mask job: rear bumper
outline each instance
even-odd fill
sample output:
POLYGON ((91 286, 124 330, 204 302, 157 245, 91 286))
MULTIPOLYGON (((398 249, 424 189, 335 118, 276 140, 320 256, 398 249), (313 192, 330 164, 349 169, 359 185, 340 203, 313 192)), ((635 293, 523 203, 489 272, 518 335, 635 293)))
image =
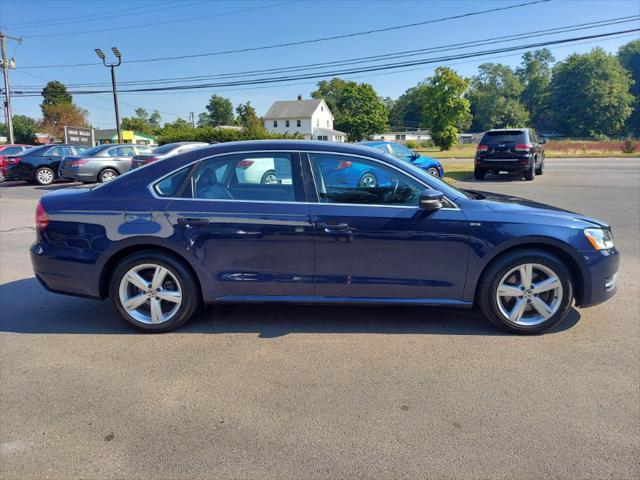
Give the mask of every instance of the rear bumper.
POLYGON ((85 250, 73 252, 77 256, 69 257, 69 249, 62 250, 44 242, 37 242, 30 247, 30 254, 34 273, 39 282, 48 290, 57 293, 92 298, 100 298, 99 291, 99 275, 95 262, 97 258, 85 250))
POLYGON ((96 182, 96 175, 92 173, 84 173, 76 169, 66 168, 60 167, 58 173, 58 177, 66 179, 84 181, 91 181, 96 182))
POLYGON ((6 181, 20 181, 18 180, 26 181, 34 179, 34 174, 33 170, 29 169, 21 168, 18 166, 9 165, 4 170, 4 176, 6 181))
POLYGON ((583 290, 578 307, 590 307, 602 303, 612 297, 617 292, 619 260, 619 253, 615 248, 607 251, 593 252, 581 252, 581 256, 586 265, 586 274, 584 280, 583 290))
POLYGON ((530 169, 533 161, 533 156, 529 154, 519 156, 515 155, 511 158, 496 158, 475 156, 475 167, 488 171, 506 171, 510 172, 523 171, 530 169))

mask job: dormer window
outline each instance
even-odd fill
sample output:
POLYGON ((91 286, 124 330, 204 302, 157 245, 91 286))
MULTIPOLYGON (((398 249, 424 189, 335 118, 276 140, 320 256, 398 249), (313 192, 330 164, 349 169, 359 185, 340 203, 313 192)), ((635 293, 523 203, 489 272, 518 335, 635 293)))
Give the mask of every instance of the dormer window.
POLYGON ((322 105, 321 107, 321 111, 323 112, 324 111, 324 107, 322 105))

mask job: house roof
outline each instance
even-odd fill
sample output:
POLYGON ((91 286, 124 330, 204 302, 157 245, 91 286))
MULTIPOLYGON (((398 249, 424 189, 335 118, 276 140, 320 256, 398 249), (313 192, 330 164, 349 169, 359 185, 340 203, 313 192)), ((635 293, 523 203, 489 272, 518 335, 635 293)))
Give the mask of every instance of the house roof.
POLYGON ((328 134, 339 135, 346 135, 346 133, 344 132, 328 128, 314 128, 314 133, 328 134))
POLYGON ((302 118, 311 117, 314 112, 323 101, 322 99, 310 99, 306 100, 275 101, 264 116, 265 119, 296 118, 302 118))

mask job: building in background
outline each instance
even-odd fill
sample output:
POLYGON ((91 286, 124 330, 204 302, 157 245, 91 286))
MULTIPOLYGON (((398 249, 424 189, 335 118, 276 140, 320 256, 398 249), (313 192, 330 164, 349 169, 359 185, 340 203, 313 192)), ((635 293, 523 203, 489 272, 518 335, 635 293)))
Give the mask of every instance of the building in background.
POLYGON ((299 95, 297 100, 289 101, 275 101, 263 118, 265 128, 271 133, 286 134, 302 134, 305 139, 345 142, 347 138, 346 133, 333 129, 334 118, 324 100, 320 99, 312 99, 304 100, 299 95))
POLYGON ((417 142, 430 140, 431 138, 430 132, 427 130, 416 130, 414 131, 401 131, 389 132, 378 134, 373 134, 371 140, 378 140, 395 142, 400 143, 404 143, 407 141, 417 141, 417 142))
MULTIPOLYGON (((153 147, 157 146, 157 139, 153 136, 129 130, 122 130, 122 139, 123 143, 127 143, 139 145, 144 145, 153 147)), ((103 130, 95 130, 95 140, 97 144, 118 143, 117 133, 116 129, 105 129, 103 130)))

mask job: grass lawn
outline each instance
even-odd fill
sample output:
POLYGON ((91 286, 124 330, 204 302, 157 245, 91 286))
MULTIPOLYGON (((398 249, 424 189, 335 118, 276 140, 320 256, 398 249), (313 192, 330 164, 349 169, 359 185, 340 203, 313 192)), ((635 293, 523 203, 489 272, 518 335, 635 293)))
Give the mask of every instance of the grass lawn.
MULTIPOLYGON (((630 157, 636 157, 640 156, 640 145, 636 147, 635 153, 623 153, 621 149, 623 141, 595 141, 571 140, 555 141, 553 140, 544 145, 545 151, 547 157, 563 158, 578 158, 583 157, 587 158, 630 157)), ((473 158, 475 154, 476 148, 476 144, 465 144, 456 146, 448 151, 441 151, 437 148, 420 148, 415 150, 425 155, 438 159, 462 159, 473 158)))

